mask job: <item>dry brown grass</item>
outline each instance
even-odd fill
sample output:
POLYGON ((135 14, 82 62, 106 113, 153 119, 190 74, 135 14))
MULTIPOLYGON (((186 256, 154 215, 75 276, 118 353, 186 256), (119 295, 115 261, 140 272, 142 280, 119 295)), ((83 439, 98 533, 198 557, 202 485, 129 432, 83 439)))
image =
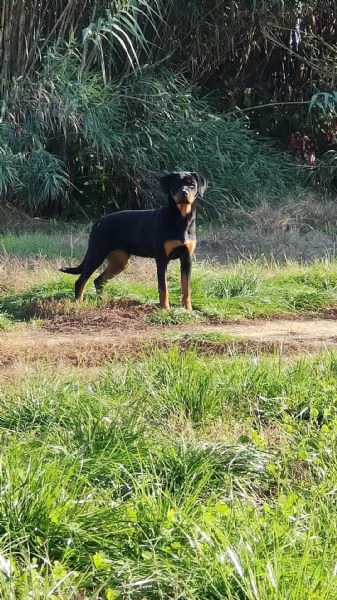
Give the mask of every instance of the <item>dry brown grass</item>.
POLYGON ((322 258, 335 255, 337 238, 337 203, 334 199, 308 193, 295 199, 288 199, 280 206, 273 206, 266 200, 256 207, 251 209, 239 208, 230 209, 228 216, 228 224, 222 227, 216 228, 199 238, 198 257, 221 262, 231 262, 238 259, 265 259, 279 262, 295 260, 302 262, 309 262, 316 258, 322 258))
MULTIPOLYGON (((60 265, 60 260, 37 257, 23 259, 10 255, 0 256, 0 293, 17 292, 24 291, 35 285, 57 282, 60 277, 59 269, 60 265)), ((122 277, 132 282, 145 282, 151 285, 156 285, 156 271, 154 261, 149 259, 140 259, 133 257, 129 268, 123 273, 122 277)), ((74 284, 76 279, 74 277, 74 284)))
POLYGON ((25 291, 36 284, 43 284, 55 280, 59 277, 57 270, 58 266, 56 261, 37 257, 24 259, 18 258, 6 255, 7 256, 0 256, 0 293, 25 291))
POLYGON ((289 446, 291 436, 286 432, 280 423, 254 425, 246 419, 230 418, 228 414, 204 426, 202 432, 195 428, 189 419, 180 414, 169 416, 165 423, 165 427, 167 434, 173 438, 189 443, 217 442, 223 441, 229 444, 237 444, 240 437, 250 438, 252 434, 252 429, 255 428, 263 444, 271 450, 280 448, 281 447, 285 449, 289 446))

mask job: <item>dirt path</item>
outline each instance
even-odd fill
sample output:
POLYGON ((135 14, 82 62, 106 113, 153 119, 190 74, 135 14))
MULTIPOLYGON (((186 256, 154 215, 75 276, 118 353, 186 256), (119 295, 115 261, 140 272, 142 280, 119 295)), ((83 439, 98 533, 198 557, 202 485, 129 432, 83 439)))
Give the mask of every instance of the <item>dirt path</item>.
POLYGON ((260 320, 247 321, 241 324, 227 325, 221 327, 222 330, 227 332, 232 335, 238 336, 253 340, 257 342, 274 342, 277 344, 298 344, 299 349, 311 348, 319 348, 327 346, 332 347, 337 347, 337 320, 327 319, 293 320, 282 319, 274 321, 260 320))
POLYGON ((177 340, 183 349, 197 346, 201 352, 212 354, 251 350, 274 351, 280 348, 284 353, 303 352, 314 352, 324 348, 337 348, 337 320, 320 318, 305 320, 300 319, 254 320, 245 320, 238 323, 213 324, 151 325, 146 322, 144 312, 137 307, 124 308, 119 310, 96 310, 75 313, 68 315, 57 315, 46 320, 42 326, 0 334, 0 367, 5 368, 21 363, 33 363, 38 360, 45 360, 50 364, 59 364, 63 363, 86 367, 96 367, 117 356, 134 356, 142 352, 148 352, 154 346, 168 346, 172 338, 177 340))

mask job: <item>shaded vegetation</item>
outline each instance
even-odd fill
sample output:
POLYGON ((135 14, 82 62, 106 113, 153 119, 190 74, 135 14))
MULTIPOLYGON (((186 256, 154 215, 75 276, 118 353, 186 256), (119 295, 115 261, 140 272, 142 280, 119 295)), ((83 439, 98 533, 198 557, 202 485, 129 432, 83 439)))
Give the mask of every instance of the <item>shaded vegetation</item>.
MULTIPOLYGON (((268 3, 264 2, 214 3, 199 1, 184 5, 174 2, 131 0, 126 2, 101 0, 43 3, 35 1, 30 3, 9 1, 1 6, 0 58, 2 63, 0 149, 0 192, 3 199, 14 201, 34 214, 56 215, 95 214, 122 207, 151 206, 161 201, 157 183, 159 174, 174 167, 199 169, 212 180, 206 211, 220 214, 230 202, 253 203, 264 191, 274 200, 304 179, 285 157, 255 135, 253 129, 275 136, 286 144, 291 131, 304 126, 308 115, 308 103, 315 92, 330 91, 333 81, 335 3, 331 1, 268 3), (254 108, 275 103, 276 107, 254 108), (292 102, 299 102, 294 113, 292 102)), ((333 180, 335 169, 329 162, 317 178, 326 185, 333 180)), ((324 125, 314 117, 319 128, 324 125)))
MULTIPOLYGON (((160 80, 148 69, 105 86, 100 75, 84 74, 79 83, 77 70, 81 68, 81 58, 74 52, 65 59, 62 54, 55 53, 47 71, 40 74, 44 99, 36 106, 33 117, 29 108, 20 124, 19 132, 10 125, 2 125, 2 137, 7 142, 2 157, 0 185, 3 191, 15 189, 18 198, 36 214, 49 202, 57 207, 61 194, 66 198, 70 181, 61 164, 46 148, 51 131, 63 139, 63 156, 74 175, 73 184, 81 186, 86 191, 78 202, 85 211, 116 209, 122 207, 151 207, 163 201, 158 182, 158 174, 165 170, 192 169, 199 171, 212 180, 204 210, 214 214, 222 212, 228 203, 239 199, 247 204, 254 204, 262 192, 268 193, 274 199, 279 199, 301 178, 300 169, 269 143, 262 143, 242 119, 233 120, 216 112, 178 77, 162 73, 160 80)), ((22 98, 17 101, 26 105, 27 89, 22 86, 22 98)))

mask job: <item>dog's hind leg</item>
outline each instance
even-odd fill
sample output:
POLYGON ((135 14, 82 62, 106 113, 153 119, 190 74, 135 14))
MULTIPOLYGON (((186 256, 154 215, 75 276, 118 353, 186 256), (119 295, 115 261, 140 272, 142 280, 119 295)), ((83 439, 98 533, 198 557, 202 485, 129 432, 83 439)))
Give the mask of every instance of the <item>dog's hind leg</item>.
POLYGON ((114 277, 123 271, 128 267, 130 255, 123 251, 119 250, 114 250, 108 255, 107 259, 107 266, 103 273, 98 276, 94 281, 97 293, 99 296, 102 294, 105 283, 110 279, 114 277))
POLYGON ((104 260, 104 255, 102 256, 97 256, 86 259, 83 265, 82 272, 80 276, 75 283, 75 299, 81 301, 83 297, 83 292, 86 285, 89 279, 97 268, 101 265, 104 260))

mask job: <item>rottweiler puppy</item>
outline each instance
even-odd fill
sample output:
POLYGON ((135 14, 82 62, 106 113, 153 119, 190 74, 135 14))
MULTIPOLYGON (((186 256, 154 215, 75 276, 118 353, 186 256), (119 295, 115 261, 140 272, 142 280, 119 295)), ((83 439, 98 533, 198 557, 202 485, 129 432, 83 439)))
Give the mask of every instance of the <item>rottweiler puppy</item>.
POLYGON ((160 178, 161 187, 168 196, 168 204, 158 209, 146 210, 125 210, 104 216, 93 225, 90 235, 87 252, 81 264, 77 267, 61 268, 61 271, 80 276, 75 284, 75 298, 81 301, 86 283, 97 268, 106 260, 107 265, 105 269, 94 281, 97 293, 101 295, 105 283, 126 269, 131 255, 153 258, 156 260, 160 308, 169 308, 169 298, 167 286, 167 267, 170 260, 179 259, 181 266, 182 305, 191 311, 192 306, 190 293, 191 259, 196 246, 196 217, 197 199, 203 196, 208 184, 206 180, 195 172, 174 172, 160 178))

